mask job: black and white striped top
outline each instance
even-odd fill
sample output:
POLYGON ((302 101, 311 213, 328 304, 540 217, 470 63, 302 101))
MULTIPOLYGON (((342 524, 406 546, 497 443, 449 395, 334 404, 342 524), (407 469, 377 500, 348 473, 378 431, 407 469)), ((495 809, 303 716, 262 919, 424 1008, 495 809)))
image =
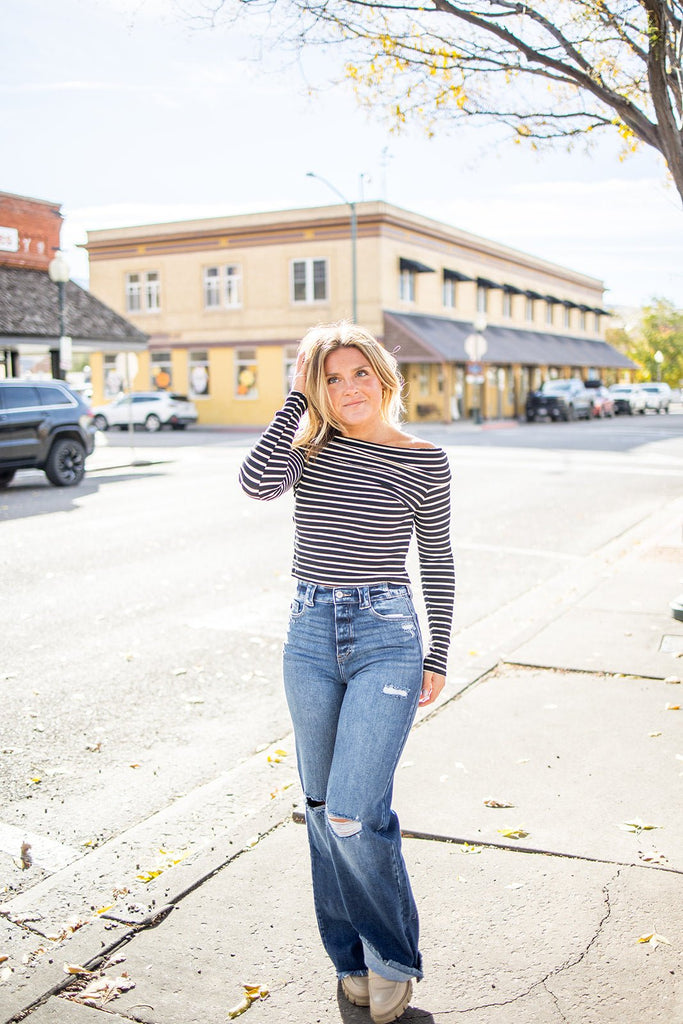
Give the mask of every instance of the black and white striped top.
POLYGON ((445 675, 454 601, 454 569, 450 538, 450 470, 445 452, 437 448, 400 448, 337 435, 314 457, 306 461, 304 449, 292 447, 294 435, 307 405, 304 395, 294 390, 241 466, 240 483, 247 494, 261 500, 272 500, 294 487, 295 501, 295 542, 293 574, 297 579, 325 586, 350 585, 358 586, 382 582, 407 584, 406 556, 414 527, 417 541, 422 585, 431 636, 431 648, 424 661, 425 668, 445 675))

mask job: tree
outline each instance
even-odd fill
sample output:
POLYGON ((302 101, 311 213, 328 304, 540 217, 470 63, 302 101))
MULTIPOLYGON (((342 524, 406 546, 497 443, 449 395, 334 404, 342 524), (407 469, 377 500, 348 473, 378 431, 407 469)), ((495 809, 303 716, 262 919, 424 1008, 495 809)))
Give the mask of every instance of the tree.
POLYGON ((654 299, 652 304, 643 308, 639 322, 629 329, 619 328, 607 330, 607 341, 623 351, 640 366, 639 380, 658 380, 661 372, 661 379, 677 389, 683 380, 683 311, 679 310, 667 299, 654 299), (657 352, 661 353, 663 359, 659 363, 654 357, 657 352))
POLYGON ((353 52, 345 68, 363 102, 374 108, 381 104, 396 124, 418 117, 433 131, 438 120, 477 119, 501 122, 510 128, 516 141, 528 140, 534 146, 562 139, 570 141, 605 128, 622 136, 627 151, 642 142, 658 150, 665 160, 678 191, 683 200, 683 0, 532 0, 528 3, 511 0, 363 0, 216 0, 215 16, 241 17, 248 11, 266 11, 282 37, 299 45, 344 42, 353 52))

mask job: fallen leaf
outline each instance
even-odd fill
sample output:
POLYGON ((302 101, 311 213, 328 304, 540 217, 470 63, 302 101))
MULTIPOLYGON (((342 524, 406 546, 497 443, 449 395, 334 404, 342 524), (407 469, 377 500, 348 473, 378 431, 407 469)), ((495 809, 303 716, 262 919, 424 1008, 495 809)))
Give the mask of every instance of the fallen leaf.
POLYGON ((71 975, 84 976, 93 976, 99 973, 98 972, 89 970, 79 965, 71 964, 64 962, 63 969, 64 973, 71 975))
POLYGON ((142 766, 138 763, 132 763, 128 766, 133 769, 137 769, 141 767, 142 766))
POLYGON ((647 943, 656 948, 658 944, 664 944, 671 945, 670 940, 656 933, 651 933, 649 934, 640 936, 637 941, 640 943, 647 943))
POLYGON ((35 777, 30 777, 29 781, 36 785, 41 783, 43 779, 39 776, 33 776, 35 777))
POLYGON ((523 887, 525 883, 512 883, 504 887, 509 890, 514 890, 519 889, 523 887))
POLYGON ((680 677, 672 675, 665 678, 664 683, 674 685, 682 683, 680 677))
POLYGON ((652 738, 656 738, 661 736, 662 735, 661 731, 655 731, 648 733, 648 736, 652 738))
POLYGON ((9 959, 9 957, 5 955, 0 955, 0 964, 1 964, 5 962, 9 959))
POLYGON ((678 711, 682 708, 679 704, 675 704, 667 703, 665 710, 672 711, 678 711))
POLYGON ((468 854, 478 854, 482 852, 483 847, 474 845, 474 844, 464 843, 460 845, 461 852, 468 854))
POLYGON ((32 866, 31 845, 27 842, 23 842, 21 846, 20 858, 21 864, 23 870, 30 868, 32 866))
POLYGON ((635 819, 631 821, 622 823, 617 827, 633 833, 638 834, 642 831, 647 831, 657 829, 662 826, 647 824, 638 819, 635 819))
POLYGON ((505 802, 501 802, 494 800, 485 800, 484 805, 490 808, 498 808, 502 809, 507 808, 513 808, 515 804, 505 802))
POLYGON ((176 676, 181 676, 187 673, 187 669, 185 668, 178 668, 174 670, 173 671, 173 675, 176 676))
POLYGON ((135 984, 124 971, 120 976, 112 979, 104 976, 92 981, 85 989, 71 997, 74 1001, 92 1006, 103 1005, 119 995, 135 987, 135 984))
POLYGON ((529 833, 521 827, 516 829, 498 829, 497 832, 506 838, 518 839, 527 837, 529 833))
POLYGON ((235 1018, 248 1010, 252 1003, 256 1001, 268 998, 269 994, 268 989, 258 985, 243 985, 244 991, 244 995, 241 1001, 228 1011, 228 1017, 232 1019, 235 1018))
POLYGON ((158 862, 156 867, 150 870, 142 872, 135 877, 139 880, 148 883, 161 874, 167 869, 180 863, 189 855, 189 851, 185 851, 178 855, 161 847, 158 852, 161 856, 162 860, 158 862))

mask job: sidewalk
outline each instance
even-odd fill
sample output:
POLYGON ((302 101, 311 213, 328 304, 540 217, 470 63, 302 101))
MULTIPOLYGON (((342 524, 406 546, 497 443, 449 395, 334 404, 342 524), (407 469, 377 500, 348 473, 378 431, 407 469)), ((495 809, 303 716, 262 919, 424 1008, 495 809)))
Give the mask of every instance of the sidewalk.
MULTIPOLYGON (((683 771, 683 711, 672 710, 683 702, 683 624, 672 618, 668 603, 683 591, 682 501, 607 546, 588 577, 571 586, 571 569, 456 638, 454 662, 462 674, 450 685, 450 698, 421 714, 397 773, 395 803, 406 836, 404 847, 421 915, 425 975, 402 1022, 489 1024, 681 1024, 683 1020, 683 823, 680 794, 683 771)), ((92 1024, 103 1020, 100 1010, 65 999, 63 962, 105 969, 111 980, 126 972, 135 986, 102 1006, 113 1015, 150 1024, 219 1024, 242 998, 242 984, 264 985, 271 994, 245 1011, 244 1024, 315 1024, 323 1022, 369 1023, 369 1013, 344 1001, 319 942, 312 905, 305 831, 291 814, 294 772, 290 757, 261 773, 244 771, 224 788, 245 790, 257 809, 251 819, 234 822, 231 833, 201 854, 167 870, 22 968, 0 990, 0 1021, 26 1019, 32 1024, 92 1024)), ((0 953, 10 950, 17 966, 37 936, 0 917, 0 953)), ((35 898, 33 890, 13 902, 17 913, 35 898)))

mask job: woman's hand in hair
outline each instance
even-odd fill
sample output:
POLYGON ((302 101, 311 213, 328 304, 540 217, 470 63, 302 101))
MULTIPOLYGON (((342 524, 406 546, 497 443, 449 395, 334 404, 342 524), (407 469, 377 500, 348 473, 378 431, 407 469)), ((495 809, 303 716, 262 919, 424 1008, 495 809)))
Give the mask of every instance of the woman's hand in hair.
POLYGON ((294 376, 292 382, 292 389, 305 395, 305 389, 307 373, 306 360, 306 353, 302 351, 298 352, 294 376))
POLYGON ((423 679, 419 703, 420 706, 425 706, 434 702, 437 698, 445 686, 446 680, 446 676, 430 671, 425 671, 423 675, 423 679))

